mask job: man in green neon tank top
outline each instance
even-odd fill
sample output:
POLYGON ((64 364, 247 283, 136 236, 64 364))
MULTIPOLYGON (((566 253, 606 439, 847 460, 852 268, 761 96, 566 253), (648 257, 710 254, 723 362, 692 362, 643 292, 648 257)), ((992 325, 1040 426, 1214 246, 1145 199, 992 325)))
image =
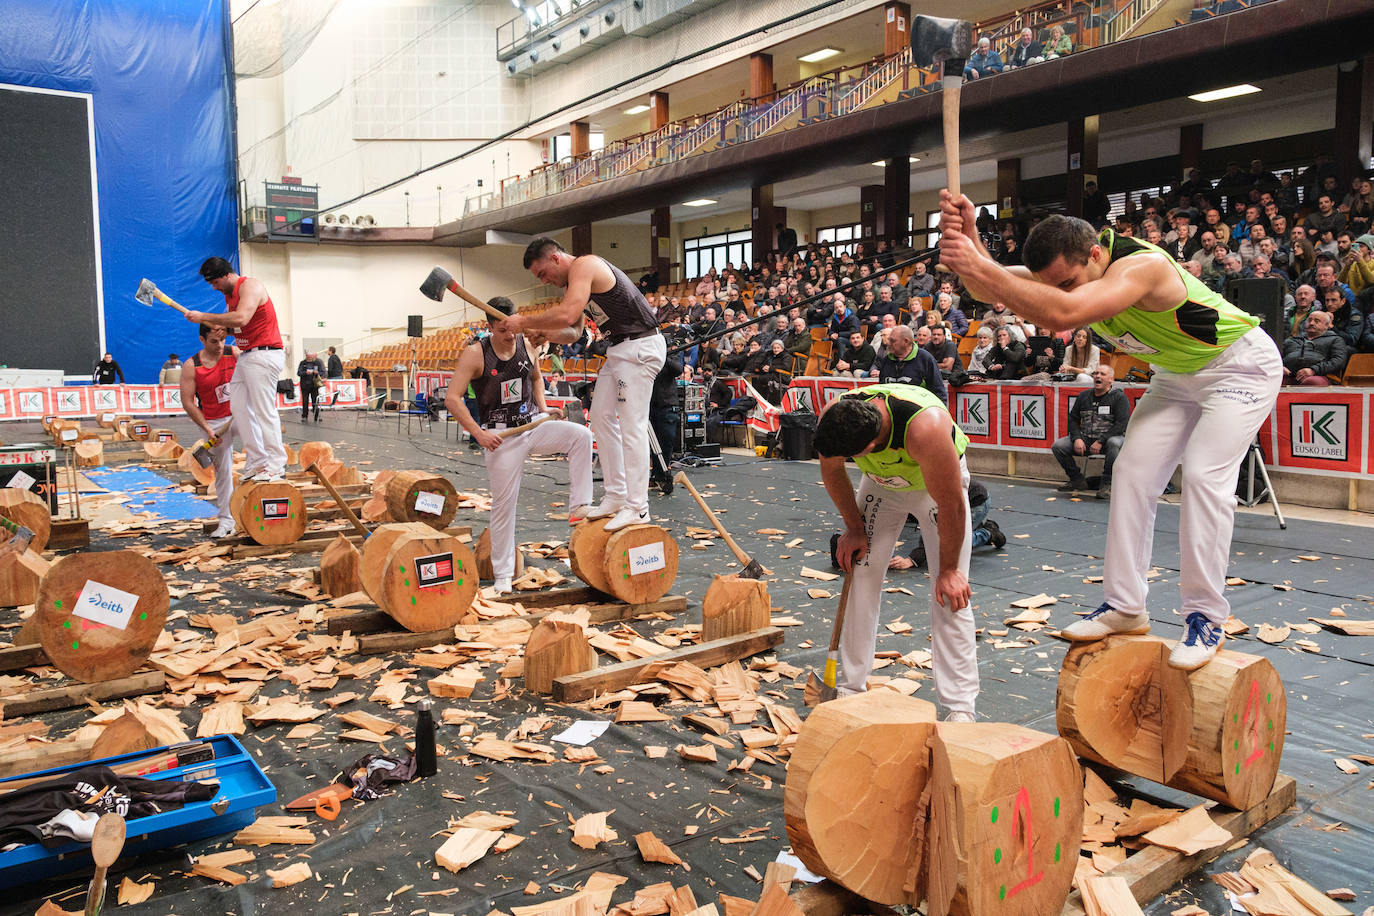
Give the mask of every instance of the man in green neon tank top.
POLYGON ((872 669, 883 583, 890 557, 909 513, 917 517, 932 572, 930 611, 934 686, 948 721, 973 721, 979 685, 974 623, 967 578, 972 540, 967 494, 968 472, 962 456, 969 442, 938 396, 921 387, 898 384, 880 384, 856 389, 831 403, 820 415, 815 439, 824 485, 845 523, 836 547, 837 561, 852 577, 840 649, 841 677, 837 685, 841 696, 861 692, 872 669), (850 457, 863 473, 857 497, 844 467, 850 457))
POLYGON ((1133 413, 1114 469, 1104 574, 1104 602, 1097 610, 1062 631, 1072 641, 1092 641, 1117 633, 1148 632, 1147 585, 1157 498, 1181 463, 1183 490, 1180 520, 1181 592, 1185 634, 1170 655, 1171 666, 1191 670, 1209 663, 1221 644, 1229 606, 1224 594, 1239 466, 1265 417, 1273 411, 1282 376, 1278 349, 1253 317, 1220 298, 1155 246, 1105 230, 1099 236, 1084 220, 1054 215, 1034 228, 1022 250, 1024 267, 1004 268, 991 260, 977 238, 972 204, 962 194, 956 202, 945 190, 941 197, 941 259, 978 299, 1004 302, 1017 314, 1052 332, 1089 324, 1118 347, 1151 363, 1157 371, 1133 413))

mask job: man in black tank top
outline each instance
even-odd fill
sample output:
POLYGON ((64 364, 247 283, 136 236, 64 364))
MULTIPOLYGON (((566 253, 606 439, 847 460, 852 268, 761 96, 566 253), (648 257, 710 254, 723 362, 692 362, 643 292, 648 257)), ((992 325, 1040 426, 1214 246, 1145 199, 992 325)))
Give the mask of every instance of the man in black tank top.
MULTIPOLYGON (((587 429, 575 423, 551 419, 523 432, 512 431, 531 425, 548 413, 539 366, 525 338, 504 328, 505 322, 492 326, 490 335, 462 352, 447 390, 446 407, 483 450, 492 496, 490 534, 493 570, 498 594, 510 591, 515 565, 515 519, 524 461, 528 454, 568 454, 570 470, 570 521, 579 521, 592 497, 591 457, 593 436, 587 429), (474 391, 478 417, 474 417, 463 397, 470 383, 474 391)), ((488 304, 507 315, 515 311, 510 299, 495 296, 488 304)))
POLYGON ((541 313, 513 316, 498 326, 504 333, 525 333, 534 346, 546 341, 569 344, 581 338, 585 317, 590 316, 609 343, 605 362, 599 370, 590 416, 601 462, 606 492, 600 504, 588 510, 587 518, 611 517, 605 527, 610 532, 631 524, 648 523, 649 443, 649 405, 654 379, 666 360, 666 342, 658 330, 656 317, 641 293, 622 271, 596 255, 572 256, 550 237, 538 237, 527 246, 523 264, 540 282, 565 289, 563 300, 541 313))

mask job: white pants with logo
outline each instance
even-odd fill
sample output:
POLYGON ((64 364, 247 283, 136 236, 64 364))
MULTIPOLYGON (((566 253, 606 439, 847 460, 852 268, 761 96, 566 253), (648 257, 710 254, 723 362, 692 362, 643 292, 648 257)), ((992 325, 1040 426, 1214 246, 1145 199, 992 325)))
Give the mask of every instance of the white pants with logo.
MULTIPOLYGON (((862 691, 872 669, 886 568, 909 513, 920 520, 920 531, 933 576, 937 572, 941 548, 935 502, 926 490, 902 491, 888 490, 864 475, 858 490, 858 502, 868 534, 868 555, 854 570, 840 647, 841 670, 838 685, 841 696, 862 691)), ((935 693, 946 712, 974 712, 979 686, 974 618, 969 606, 952 611, 935 602, 933 577, 929 582, 932 655, 935 693)), ((968 575, 972 538, 967 500, 968 470, 961 457, 962 487, 966 518, 958 569, 968 575)))
POLYGON ((621 506, 644 512, 648 506, 649 454, 649 406, 654 380, 666 361, 666 341, 660 333, 648 337, 626 341, 609 348, 605 362, 598 372, 589 421, 594 434, 601 463, 606 499, 621 506))
POLYGON ((207 421, 219 442, 211 451, 215 475, 214 479, 218 522, 233 522, 230 506, 233 488, 233 439, 236 432, 232 415, 230 417, 207 421))
POLYGON ((569 507, 587 505, 592 498, 592 475, 591 471, 592 435, 587 428, 572 422, 553 420, 525 433, 506 439, 496 450, 483 450, 492 498, 490 529, 493 572, 496 578, 512 578, 515 567, 515 520, 525 458, 531 454, 542 455, 564 453, 568 454, 570 481, 569 507))
POLYGON ((1256 327, 1195 373, 1176 373, 1158 368, 1130 418, 1124 444, 1114 464, 1104 574, 1104 598, 1111 607, 1129 614, 1147 614, 1147 575, 1150 567, 1157 500, 1177 466, 1182 465, 1182 497, 1179 523, 1182 617, 1198 611, 1219 627, 1230 615, 1224 589, 1231 542, 1239 467, 1264 419, 1272 413, 1282 381, 1282 363, 1276 346, 1263 330, 1256 327))
POLYGON ((244 477, 259 473, 281 474, 285 471, 286 457, 282 442, 280 413, 277 408, 276 385, 284 366, 284 350, 255 350, 239 356, 230 386, 230 401, 233 414, 237 419, 237 432, 243 442, 245 454, 244 477))

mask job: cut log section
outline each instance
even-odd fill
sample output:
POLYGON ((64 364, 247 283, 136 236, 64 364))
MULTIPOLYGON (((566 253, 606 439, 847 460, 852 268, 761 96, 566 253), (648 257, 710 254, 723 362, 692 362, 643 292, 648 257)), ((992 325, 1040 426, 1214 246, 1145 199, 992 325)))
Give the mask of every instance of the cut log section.
POLYGON ((523 673, 526 689, 541 694, 552 694, 554 678, 592 670, 597 666, 596 652, 589 643, 582 624, 553 614, 541 621, 531 634, 525 648, 523 673))
POLYGON ((37 599, 39 585, 50 564, 31 550, 21 553, 8 552, 0 555, 0 606, 11 607, 33 604, 37 599))
POLYGON ((91 435, 78 440, 75 447, 77 467, 96 467, 103 465, 103 449, 104 445, 102 440, 91 435))
POLYGON ((709 641, 768 626, 771 618, 771 604, 766 581, 742 578, 736 574, 715 576, 702 601, 703 626, 702 640, 709 641))
POLYGON ((453 627, 470 609, 479 587, 475 558, 471 550, 455 537, 436 531, 424 523, 381 525, 364 544, 360 572, 363 587, 380 608, 411 632, 426 632, 453 627))
POLYGON ((303 495, 295 485, 285 481, 275 482, 249 481, 236 488, 231 497, 230 508, 239 530, 260 546, 278 546, 295 543, 303 535, 308 519, 303 495))
POLYGON ((1057 729, 1081 757, 1161 783, 1167 783, 1185 763, 1193 720, 1193 699, 1186 672, 1168 665, 1169 648, 1159 639, 1133 639, 1121 642, 1110 640, 1072 645, 1062 665, 1057 688, 1057 729))
POLYGON ((334 461, 334 450, 331 443, 323 441, 313 441, 302 444, 298 453, 298 462, 301 468, 307 468, 312 463, 316 463, 322 466, 325 461, 334 461))
POLYGON ((572 570, 577 577, 596 590, 605 594, 611 594, 604 564, 607 542, 614 532, 605 532, 606 518, 581 522, 574 528, 569 541, 569 556, 572 570))
POLYGON ((928 913, 935 914, 1058 914, 1071 891, 1081 841, 1083 810, 1081 769, 1067 740, 1007 723, 940 723, 931 741, 931 800, 924 872, 928 882, 928 913))
MULTIPOLYGON (((476 543, 475 552, 478 574, 482 581, 493 581, 495 577, 491 554, 491 536, 489 527, 479 537, 476 543)), ((525 564, 523 555, 517 548, 515 558, 514 578, 518 578, 524 574, 525 564)))
POLYGON ((438 530, 445 529, 456 515, 459 501, 456 489, 447 479, 431 472, 414 470, 400 472, 390 479, 386 486, 386 501, 391 522, 422 522, 438 530))
POLYGON ((324 592, 334 597, 339 597, 363 590, 359 569, 361 555, 355 546, 341 533, 321 554, 321 586, 324 592))
POLYGON ((612 533, 606 542, 603 569, 610 594, 623 601, 633 604, 652 602, 668 593, 676 579, 679 560, 678 546, 668 531, 656 525, 632 525, 612 533))
POLYGON ((199 485, 209 487, 215 481, 215 471, 214 466, 202 467, 195 458, 193 450, 183 449, 180 454, 176 456, 178 468, 193 477, 199 485))
POLYGON ((796 855, 814 872, 825 875, 864 898, 886 904, 919 904, 922 898, 917 882, 920 860, 920 815, 929 772, 927 743, 937 718, 933 703, 879 689, 820 704, 805 721, 794 746, 788 766, 784 805, 787 834, 796 855))
MULTIPOLYGON (((8 519, 18 525, 28 528, 34 532, 34 537, 28 547, 36 553, 42 553, 48 543, 51 523, 48 507, 41 497, 29 490, 16 487, 0 488, 0 516, 8 519)), ((11 535, 8 529, 0 528, 0 544, 8 541, 11 535)))
POLYGON ((53 665, 75 680, 92 683, 126 677, 138 669, 147 658, 164 628, 170 600, 167 585, 155 563, 133 550, 72 554, 56 561, 41 581, 35 607, 41 643, 53 665))
POLYGON ((144 441, 143 446, 146 455, 153 459, 165 459, 178 460, 185 450, 173 439, 164 441, 144 441))
POLYGON ((1279 770, 1286 726, 1286 695, 1280 678, 1267 659, 1222 649, 1208 665, 1185 674, 1191 705, 1188 733, 1184 737, 1177 721, 1160 722, 1161 710, 1172 715, 1174 706, 1184 703, 1174 685, 1161 701, 1153 695, 1155 680, 1112 676, 1138 669, 1153 653, 1166 658, 1175 643, 1150 636, 1115 636, 1099 642, 1073 647, 1066 657, 1059 684, 1058 718, 1062 732, 1079 754, 1154 780, 1156 776, 1129 767, 1133 755, 1113 754, 1112 723, 1088 724, 1090 706, 1108 716, 1126 705, 1080 698, 1098 692, 1123 691, 1134 685, 1143 690, 1135 705, 1141 711, 1154 709, 1155 723, 1142 727, 1142 732, 1162 734, 1171 744, 1161 755, 1165 762, 1183 761, 1162 784, 1218 801, 1238 810, 1248 810, 1270 794, 1279 770))
POLYGON ((128 434, 132 441, 145 442, 151 439, 153 433, 153 429, 150 424, 145 421, 137 421, 130 424, 128 434))

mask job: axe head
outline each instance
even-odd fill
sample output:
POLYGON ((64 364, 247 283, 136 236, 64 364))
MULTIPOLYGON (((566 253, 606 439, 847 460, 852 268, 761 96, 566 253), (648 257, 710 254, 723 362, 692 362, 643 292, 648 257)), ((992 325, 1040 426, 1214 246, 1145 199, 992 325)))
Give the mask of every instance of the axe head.
POLYGON ((926 68, 933 68, 938 64, 944 64, 947 69, 956 60, 961 65, 973 52, 973 27, 971 22, 953 18, 944 18, 918 14, 912 19, 911 44, 913 64, 926 68))
POLYGON ((159 289, 150 280, 143 278, 140 282, 138 289, 135 294, 135 299, 140 303, 151 307, 155 305, 153 298, 159 289))
POLYGON ((11 536, 0 547, 0 555, 9 552, 24 553, 32 542, 35 536, 35 532, 25 526, 18 525, 7 519, 3 519, 6 524, 2 527, 11 531, 11 536))
POLYGON ((432 300, 441 302, 447 289, 452 281, 451 273, 436 265, 419 288, 422 293, 432 300))
POLYGON ((752 579, 759 580, 765 578, 766 572, 757 560, 751 558, 749 562, 739 574, 739 578, 744 579, 752 579))

